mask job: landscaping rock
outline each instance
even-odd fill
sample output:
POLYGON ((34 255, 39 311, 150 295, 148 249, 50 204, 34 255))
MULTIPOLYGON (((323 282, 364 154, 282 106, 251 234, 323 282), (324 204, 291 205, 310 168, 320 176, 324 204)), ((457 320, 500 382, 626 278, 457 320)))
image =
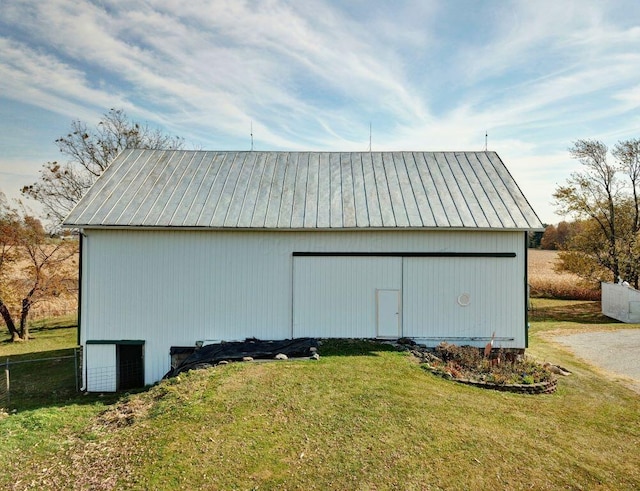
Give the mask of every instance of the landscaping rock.
MULTIPOLYGON (((408 349, 404 346, 398 346, 398 349, 409 352, 418 359, 424 369, 445 379, 468 385, 489 389, 525 394, 549 394, 555 392, 557 387, 557 381, 554 377, 550 380, 534 383, 503 383, 486 380, 488 376, 482 373, 477 374, 477 378, 470 379, 462 375, 462 367, 454 366, 456 373, 451 373, 449 369, 443 367, 443 360, 448 361, 454 360, 454 363, 460 363, 459 358, 465 359, 470 358, 473 362, 475 356, 481 356, 480 351, 476 352, 470 349, 468 353, 463 352, 470 347, 462 347, 454 345, 440 345, 438 349, 421 348, 417 346, 412 346, 408 349), (466 358, 461 355, 466 353, 466 358), (436 352, 441 356, 436 356, 436 352)), ((496 355, 504 356, 503 364, 509 364, 524 360, 519 352, 507 352, 497 351, 496 355)), ((553 373, 568 375, 569 371, 558 366, 547 364, 543 367, 553 373)), ((490 359, 491 362, 495 361, 496 365, 500 366, 500 358, 490 359)))
POLYGON ((567 376, 571 375, 571 372, 565 368, 558 365, 554 365, 550 363, 546 362, 543 366, 553 373, 563 376, 567 376))
POLYGON ((288 358, 288 356, 282 353, 280 353, 275 356, 275 359, 280 360, 287 360, 288 358))
POLYGON ((401 338, 397 340, 398 345, 416 346, 416 342, 413 340, 409 338, 401 338))

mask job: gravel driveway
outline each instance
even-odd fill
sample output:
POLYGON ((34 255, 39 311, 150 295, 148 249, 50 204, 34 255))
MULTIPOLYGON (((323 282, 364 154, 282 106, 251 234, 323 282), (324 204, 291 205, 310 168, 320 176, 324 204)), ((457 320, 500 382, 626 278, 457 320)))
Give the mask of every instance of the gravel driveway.
POLYGON ((633 378, 633 388, 640 393, 640 329, 621 329, 621 330, 601 332, 590 332, 559 336, 555 336, 554 339, 572 350, 574 354, 588 362, 616 375, 633 378))

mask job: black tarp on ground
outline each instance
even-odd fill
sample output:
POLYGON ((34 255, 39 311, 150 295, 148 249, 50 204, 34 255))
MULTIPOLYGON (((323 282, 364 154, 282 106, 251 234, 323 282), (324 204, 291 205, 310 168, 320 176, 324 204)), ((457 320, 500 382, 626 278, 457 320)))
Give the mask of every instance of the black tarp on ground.
POLYGON ((272 359, 278 354, 284 354, 288 357, 308 357, 313 355, 319 343, 313 338, 297 338, 297 339, 273 341, 264 341, 253 339, 248 339, 242 342, 225 342, 218 344, 207 345, 195 351, 176 367, 171 369, 163 378, 167 378, 175 376, 182 372, 199 368, 206 368, 217 364, 222 361, 242 361, 246 356, 255 359, 272 359))

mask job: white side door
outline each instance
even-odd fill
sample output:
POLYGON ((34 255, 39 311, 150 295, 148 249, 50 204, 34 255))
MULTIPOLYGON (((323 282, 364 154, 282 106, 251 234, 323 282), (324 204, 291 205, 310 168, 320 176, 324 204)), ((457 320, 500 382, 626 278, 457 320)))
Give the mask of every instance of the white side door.
POLYGON ((376 290, 377 300, 376 298, 377 307, 377 337, 382 338, 397 338, 401 336, 400 328, 401 324, 401 299, 399 290, 380 289, 376 290))

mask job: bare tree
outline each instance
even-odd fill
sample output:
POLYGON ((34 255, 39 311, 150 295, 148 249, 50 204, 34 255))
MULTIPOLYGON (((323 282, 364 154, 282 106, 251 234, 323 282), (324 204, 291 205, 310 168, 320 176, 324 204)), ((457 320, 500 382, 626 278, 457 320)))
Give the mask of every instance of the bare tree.
POLYGON ((634 210, 633 225, 634 231, 638 231, 640 224, 640 199, 639 195, 640 175, 640 139, 633 139, 617 143, 612 152, 612 153, 621 164, 621 168, 625 175, 629 178, 634 206, 634 210))
POLYGON ((23 187, 22 193, 27 196, 36 200, 42 204, 48 218, 60 224, 89 188, 122 150, 129 148, 160 149, 181 149, 185 143, 182 138, 167 135, 160 131, 130 120, 123 110, 111 108, 94 128, 90 128, 82 121, 73 121, 68 134, 55 140, 60 152, 67 158, 66 162, 51 161, 44 164, 37 182, 23 187))
POLYGON ((597 268, 607 269, 615 282, 621 276, 637 287, 640 274, 640 248, 637 243, 640 230, 640 139, 619 142, 611 153, 614 159, 610 161, 608 148, 601 142, 594 140, 577 140, 569 150, 572 156, 581 162, 583 171, 572 173, 566 184, 557 188, 554 195, 560 213, 573 215, 584 222, 582 230, 570 238, 561 256, 567 269, 584 277, 593 276, 597 268))
POLYGON ((29 339, 29 329, 28 320, 31 309, 36 303, 52 295, 57 295, 69 286, 61 265, 77 254, 77 241, 53 240, 49 238, 39 220, 9 207, 4 196, 0 192, 0 314, 8 330, 9 335, 13 341, 25 341, 29 339))

